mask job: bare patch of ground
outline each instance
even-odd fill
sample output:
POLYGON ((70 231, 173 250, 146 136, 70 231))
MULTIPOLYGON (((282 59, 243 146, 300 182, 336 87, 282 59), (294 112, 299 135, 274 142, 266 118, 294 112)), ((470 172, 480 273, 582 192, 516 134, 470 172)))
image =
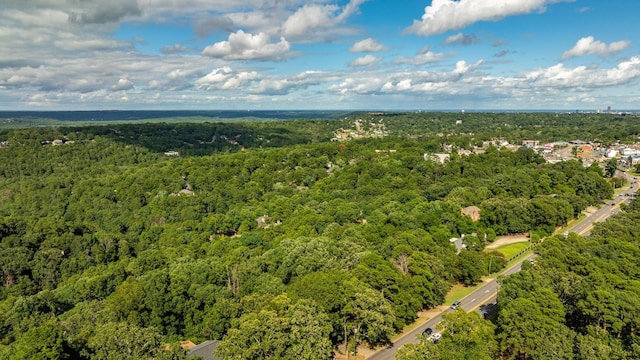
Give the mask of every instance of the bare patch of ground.
POLYGON ((489 244, 484 248, 486 249, 494 249, 504 245, 520 242, 529 241, 529 235, 527 234, 516 234, 514 235, 508 235, 500 237, 493 242, 489 244))
POLYGON ((594 206, 590 206, 584 210, 583 213, 584 214, 588 216, 597 211, 598 209, 598 208, 594 206))

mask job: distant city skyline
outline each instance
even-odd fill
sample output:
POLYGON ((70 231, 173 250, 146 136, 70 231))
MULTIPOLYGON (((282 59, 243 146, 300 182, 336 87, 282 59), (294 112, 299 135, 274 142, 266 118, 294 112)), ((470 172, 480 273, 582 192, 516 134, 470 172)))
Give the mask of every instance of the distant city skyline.
POLYGON ((38 0, 22 1, 0 0, 0 110, 107 110, 111 109, 300 110, 359 110, 368 109, 399 110, 541 110, 620 111, 640 109, 640 35, 635 27, 640 7, 638 0, 435 0, 431 1, 399 0, 305 0, 109 0, 38 0))

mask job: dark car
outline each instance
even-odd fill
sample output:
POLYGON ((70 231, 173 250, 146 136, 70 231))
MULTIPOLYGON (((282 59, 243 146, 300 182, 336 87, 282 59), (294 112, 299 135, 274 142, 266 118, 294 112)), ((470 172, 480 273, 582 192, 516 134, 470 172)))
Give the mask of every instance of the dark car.
POLYGON ((460 306, 461 302, 460 301, 456 301, 451 305, 451 309, 455 310, 456 309, 460 306))
POLYGON ((432 328, 426 328, 423 332, 423 334, 430 335, 434 332, 433 331, 432 328))

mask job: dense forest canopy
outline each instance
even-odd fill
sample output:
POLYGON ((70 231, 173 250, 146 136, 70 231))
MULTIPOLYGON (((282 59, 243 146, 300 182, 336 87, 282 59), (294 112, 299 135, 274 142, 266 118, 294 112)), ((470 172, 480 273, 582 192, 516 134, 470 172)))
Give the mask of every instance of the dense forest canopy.
MULTIPOLYGON (((433 114, 367 114, 339 119, 220 123, 140 123, 93 126, 3 130, 0 134, 0 200, 0 358, 29 358, 37 354, 45 358, 100 359, 106 354, 120 354, 121 358, 181 358, 178 341, 220 339, 219 355, 225 358, 327 359, 333 351, 355 341, 375 346, 388 343, 392 335, 415 320, 417 312, 441 304, 453 283, 473 284, 506 264, 482 249, 499 234, 531 232, 545 237, 589 207, 611 197, 614 191, 599 167, 585 167, 575 160, 550 165, 532 149, 509 150, 491 145, 484 153, 461 156, 453 152, 446 162, 433 161, 427 154, 440 151, 446 142, 465 149, 484 139, 538 138, 542 141, 578 137, 611 141, 632 139, 640 130, 630 117, 541 114, 433 114), (329 141, 345 129, 357 129, 360 135, 349 141, 329 141), (466 206, 479 206, 481 218, 476 222, 460 212, 466 206), (466 248, 459 252, 449 239, 464 235, 466 248), (349 336, 355 327, 360 335, 356 340, 349 336), (606 126, 601 119, 617 124, 606 126)), ((637 331, 624 319, 612 325, 592 314, 600 329, 621 339, 612 350, 627 354, 637 343, 637 331)), ((519 345, 500 342, 490 349, 508 354, 530 353, 519 345)), ((566 332, 587 329, 591 323, 570 324, 565 315, 566 332)), ((499 338, 508 331, 500 322, 495 330, 499 338)), ((546 289, 553 278, 545 278, 540 287, 546 289)), ((621 272, 636 280, 631 268, 621 272)), ((556 240, 561 250, 570 243, 556 240)))
MULTIPOLYGON (((478 141, 500 138, 517 144, 524 140, 538 140, 544 142, 580 139, 587 141, 609 144, 617 142, 634 143, 640 131, 638 115, 607 113, 548 113, 544 112, 502 113, 478 112, 453 113, 449 112, 375 113, 351 113, 335 111, 299 111, 262 111, 258 112, 222 111, 215 112, 199 111, 175 111, 171 112, 139 111, 135 112, 113 111, 81 112, 0 112, 0 130, 32 127, 47 127, 80 126, 116 124, 146 124, 150 123, 179 124, 209 124, 214 123, 241 124, 247 128, 266 130, 270 127, 285 128, 296 133, 300 131, 300 118, 306 124, 314 124, 316 133, 328 136, 339 128, 351 128, 356 119, 362 120, 365 127, 382 122, 388 134, 406 137, 418 137, 425 141, 447 138, 450 143, 456 142, 465 149, 478 141), (259 127, 259 123, 266 123, 267 127, 259 127), (318 124, 324 124, 320 129, 318 124)), ((305 131, 309 137, 314 131, 305 131)), ((0 141, 4 134, 0 131, 0 141)))

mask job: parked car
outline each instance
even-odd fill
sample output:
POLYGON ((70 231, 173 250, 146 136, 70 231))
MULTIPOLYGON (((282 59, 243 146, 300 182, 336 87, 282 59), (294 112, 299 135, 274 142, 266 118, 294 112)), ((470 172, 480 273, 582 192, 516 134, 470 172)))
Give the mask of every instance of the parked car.
POLYGON ((455 310, 456 309, 460 306, 461 302, 460 301, 456 301, 451 305, 451 309, 455 310))
POLYGON ((432 328, 426 328, 423 332, 423 334, 430 335, 434 332, 433 331, 432 328))
POLYGON ((428 338, 434 343, 438 343, 441 337, 441 334, 439 333, 434 333, 428 338))

